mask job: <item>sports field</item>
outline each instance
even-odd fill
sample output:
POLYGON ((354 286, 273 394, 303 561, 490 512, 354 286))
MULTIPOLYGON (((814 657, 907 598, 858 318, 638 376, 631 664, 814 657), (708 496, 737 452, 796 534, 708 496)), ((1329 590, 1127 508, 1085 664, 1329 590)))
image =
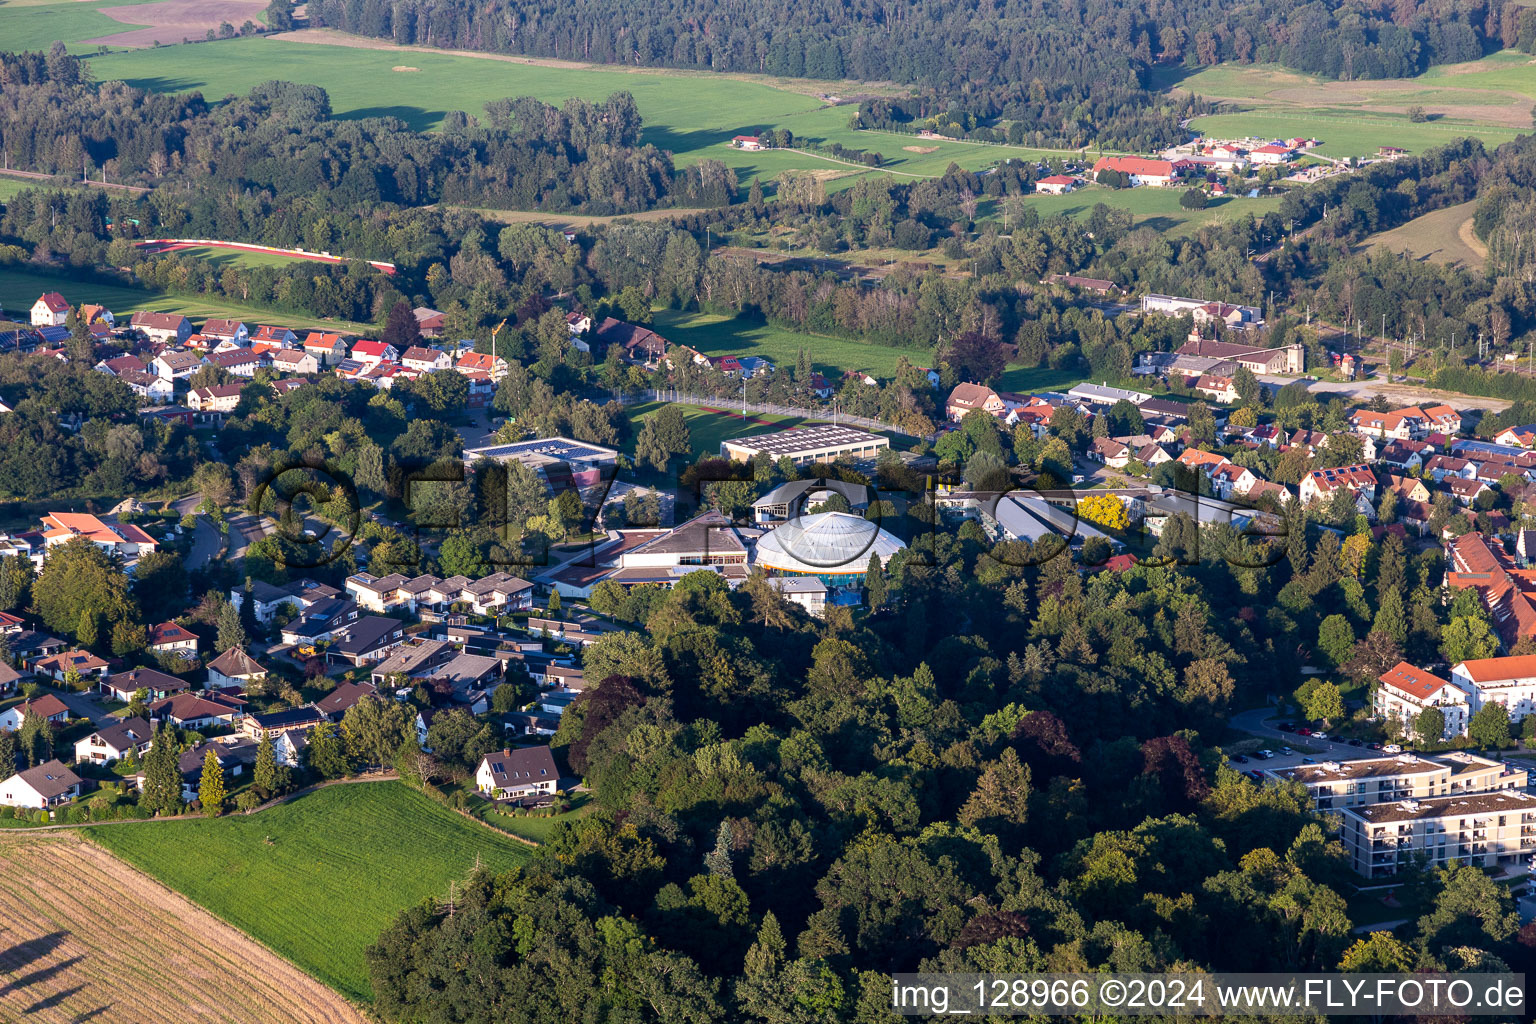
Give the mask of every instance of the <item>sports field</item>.
POLYGON ((15 311, 29 309, 39 295, 49 291, 58 291, 73 305, 89 302, 105 305, 118 315, 141 311, 181 313, 197 321, 211 317, 234 316, 249 322, 278 324, 296 328, 320 328, 367 334, 376 330, 376 325, 322 319, 272 311, 210 296, 172 296, 131 287, 83 282, 76 283, 8 268, 0 268, 0 308, 15 311))
POLYGON ((814 368, 836 383, 845 370, 858 369, 883 379, 894 377, 898 360, 903 354, 916 365, 928 365, 931 351, 888 347, 854 340, 807 334, 741 319, 709 314, 660 310, 654 313, 653 329, 672 342, 687 345, 707 355, 747 355, 765 358, 780 367, 793 368, 801 348, 809 352, 814 368))
POLYGON ((256 815, 140 826, 92 829, 90 838, 255 938, 346 995, 364 1002, 372 998, 363 953, 400 911, 421 901, 446 895, 450 881, 465 878, 477 861, 494 870, 505 870, 528 860, 530 849, 458 815, 400 782, 336 785, 256 815))
MULTIPOLYGON (((365 1016, 348 1001, 223 921, 71 831, 12 833, 0 839, 0 927, 5 951, 0 956, 0 1019, 48 1024, 81 1024, 86 1021, 173 1024, 217 1021, 221 1024, 364 1024, 365 1016)), ((95 830, 150 833, 176 825, 122 824, 95 830)))
POLYGON ((627 411, 637 433, 645 419, 666 405, 680 410, 689 429, 694 458, 706 455, 718 455, 721 441, 784 429, 822 421, 748 412, 744 418, 739 410, 732 412, 729 400, 722 400, 717 406, 709 407, 655 401, 636 404, 628 407, 627 411))
POLYGON ((1395 253, 1407 253, 1412 256, 1440 263, 1455 264, 1470 270, 1482 269, 1487 257, 1487 247, 1473 234, 1471 223, 1476 207, 1476 200, 1424 214, 1394 229, 1369 236, 1363 246, 1368 249, 1383 248, 1395 253))
POLYGON ((1529 55, 1504 51, 1473 62, 1435 67, 1415 79, 1336 82, 1269 65, 1219 65, 1194 74, 1164 73, 1164 84, 1242 108, 1242 112, 1224 113, 1196 119, 1192 126, 1214 136, 1318 137, 1323 142, 1316 152, 1333 157, 1372 156, 1380 146, 1395 146, 1416 153, 1459 137, 1475 136, 1494 146, 1531 129, 1531 100, 1536 97, 1536 64, 1529 55), (1422 106, 1430 120, 1414 123, 1407 115, 1411 106, 1422 106))

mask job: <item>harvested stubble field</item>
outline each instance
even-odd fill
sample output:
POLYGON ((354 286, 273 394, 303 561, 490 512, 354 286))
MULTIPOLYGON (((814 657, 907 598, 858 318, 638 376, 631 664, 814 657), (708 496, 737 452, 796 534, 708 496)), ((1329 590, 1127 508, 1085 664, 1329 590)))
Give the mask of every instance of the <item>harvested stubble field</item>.
MULTIPOLYGON (((342 997, 224 922, 73 832, 0 835, 0 1020, 59 1024, 87 1021, 132 1021, 136 1024, 364 1024, 366 1018, 342 997)), ((120 825, 113 828, 152 828, 156 825, 120 825)))

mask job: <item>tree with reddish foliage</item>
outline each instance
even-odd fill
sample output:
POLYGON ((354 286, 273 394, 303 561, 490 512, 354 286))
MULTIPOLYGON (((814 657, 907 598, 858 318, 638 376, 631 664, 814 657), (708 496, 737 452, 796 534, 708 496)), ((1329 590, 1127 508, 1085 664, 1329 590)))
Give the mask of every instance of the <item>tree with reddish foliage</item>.
POLYGON ((581 733, 567 748, 566 757, 572 771, 582 775, 588 767, 587 753, 591 743, 629 708, 644 706, 646 698, 628 677, 611 676, 606 678, 597 687, 584 690, 572 704, 572 710, 581 714, 581 733))
POLYGON ((1002 345, 997 341, 978 332, 967 332, 957 337, 950 345, 945 359, 961 381, 986 384, 996 379, 1006 366, 1006 354, 1002 345))
POLYGON ((381 341, 394 347, 402 353, 408 348, 422 344, 422 336, 418 322, 412 309, 404 300, 395 303, 388 314, 386 324, 381 336, 381 341))
POLYGON ((951 944, 952 948, 962 949, 978 945, 989 945, 1005 938, 1023 938, 1030 934, 1030 922, 1025 914, 1011 911, 999 911, 978 916, 969 921, 951 944))
POLYGON ((1183 736, 1174 735, 1150 739, 1142 744, 1144 767, 1143 775, 1154 779, 1173 810, 1190 810, 1210 793, 1210 786, 1198 759, 1183 736))
POLYGON ((1064 775, 1074 777, 1080 774, 1082 755, 1072 739, 1065 723, 1056 715, 1048 711, 1035 711, 1023 717, 1013 732, 1012 741, 1022 759, 1030 768, 1038 782, 1042 783, 1053 777, 1064 775))

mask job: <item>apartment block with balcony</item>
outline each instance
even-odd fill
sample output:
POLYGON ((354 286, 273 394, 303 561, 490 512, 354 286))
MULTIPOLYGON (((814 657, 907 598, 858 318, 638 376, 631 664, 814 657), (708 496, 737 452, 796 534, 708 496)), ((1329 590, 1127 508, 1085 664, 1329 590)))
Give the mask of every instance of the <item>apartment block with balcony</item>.
POLYGON ((1536 797, 1519 790, 1502 790, 1497 792, 1398 801, 1343 809, 1342 841, 1355 871, 1367 878, 1389 877, 1421 857, 1426 858, 1430 867, 1439 868, 1451 860, 1484 868, 1529 865, 1536 852, 1536 797))
POLYGON ((1308 790, 1318 811, 1335 811, 1414 799, 1420 800, 1508 791, 1525 792, 1528 773, 1502 762, 1461 751, 1455 751, 1429 757, 1406 753, 1393 756, 1344 761, 1332 761, 1271 771, 1271 775, 1280 780, 1301 782, 1308 790))

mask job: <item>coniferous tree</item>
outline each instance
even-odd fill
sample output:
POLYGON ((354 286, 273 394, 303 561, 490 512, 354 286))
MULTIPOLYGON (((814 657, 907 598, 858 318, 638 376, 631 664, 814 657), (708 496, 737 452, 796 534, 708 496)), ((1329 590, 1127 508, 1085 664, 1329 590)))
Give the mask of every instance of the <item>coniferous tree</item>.
POLYGON ((172 726, 166 722, 157 733, 144 764, 145 779, 139 800, 141 807, 153 814, 178 814, 182 806, 182 790, 179 766, 180 746, 172 726))
POLYGON ((270 735, 264 734, 259 745, 253 769, 252 785, 265 796, 272 796, 277 790, 277 766, 273 744, 270 735))
POLYGON ((220 611, 217 624, 217 647, 222 652, 235 647, 243 647, 247 641, 246 631, 241 621, 239 612, 231 602, 225 602, 220 611))
POLYGON ((30 767, 34 767, 52 757, 52 735, 48 723, 33 711, 28 710, 23 719, 17 738, 17 742, 30 767))
POLYGON ((214 751, 210 749, 206 751, 198 793, 204 814, 212 818, 221 815, 226 796, 224 772, 214 751))
POLYGON ((16 773, 17 745, 15 734, 11 730, 0 731, 0 781, 9 778, 16 773))
POLYGON ((869 607, 873 610, 882 607, 887 599, 888 591, 888 583, 885 577, 884 569, 878 553, 872 552, 866 567, 865 582, 869 607))

